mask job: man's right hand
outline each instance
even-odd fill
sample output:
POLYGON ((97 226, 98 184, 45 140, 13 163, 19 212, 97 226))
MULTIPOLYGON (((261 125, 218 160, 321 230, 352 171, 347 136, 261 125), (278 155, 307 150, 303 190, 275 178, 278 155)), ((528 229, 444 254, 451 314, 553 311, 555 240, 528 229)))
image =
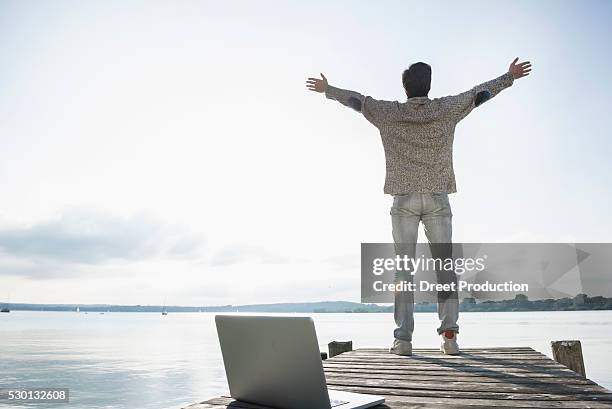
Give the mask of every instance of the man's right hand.
POLYGON ((517 56, 512 62, 509 68, 509 71, 512 75, 514 79, 518 79, 523 77, 529 75, 531 68, 531 63, 528 61, 517 64, 519 59, 517 56))
POLYGON ((325 77, 323 73, 320 74, 322 79, 314 78, 308 78, 306 84, 306 86, 309 90, 321 93, 325 93, 327 88, 328 84, 327 78, 325 77))

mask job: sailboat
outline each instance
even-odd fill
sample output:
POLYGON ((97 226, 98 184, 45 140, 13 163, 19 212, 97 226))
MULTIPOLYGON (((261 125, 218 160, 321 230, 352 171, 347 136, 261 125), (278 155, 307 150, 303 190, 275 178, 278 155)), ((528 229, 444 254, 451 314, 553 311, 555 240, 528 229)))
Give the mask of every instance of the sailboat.
POLYGON ((161 315, 164 316, 168 315, 168 313, 166 309, 165 302, 165 300, 162 308, 162 310, 161 315))
POLYGON ((0 309, 0 313, 9 313, 10 311, 9 307, 10 301, 10 295, 9 293, 8 299, 8 303, 7 303, 1 308, 0 309))

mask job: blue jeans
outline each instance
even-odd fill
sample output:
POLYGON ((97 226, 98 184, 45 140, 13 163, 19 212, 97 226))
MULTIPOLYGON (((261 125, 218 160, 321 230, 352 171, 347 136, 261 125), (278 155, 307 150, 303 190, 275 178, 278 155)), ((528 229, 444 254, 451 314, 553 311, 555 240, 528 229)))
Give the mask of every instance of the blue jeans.
MULTIPOLYGON (((430 246, 432 257, 452 257, 452 214, 447 193, 410 193, 394 196, 393 205, 391 209, 392 227, 396 254, 415 257, 419 223, 423 223, 425 233, 430 246)), ((414 328, 414 293, 410 291, 397 291, 395 294, 394 315, 396 326, 394 337, 401 340, 411 341, 414 328)), ((459 308, 457 292, 438 292, 438 314, 441 324, 437 330, 439 334, 449 329, 458 332, 459 328, 457 324, 459 308)), ((451 271, 436 271, 438 283, 456 282, 456 275, 451 271)), ((412 280, 413 276, 409 274, 396 274, 396 280, 412 280)))

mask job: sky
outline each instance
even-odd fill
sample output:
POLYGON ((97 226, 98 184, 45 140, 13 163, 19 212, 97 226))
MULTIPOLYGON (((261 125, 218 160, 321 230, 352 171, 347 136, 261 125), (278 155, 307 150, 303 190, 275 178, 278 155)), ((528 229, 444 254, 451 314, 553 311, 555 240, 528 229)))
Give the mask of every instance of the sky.
POLYGON ((305 78, 324 72, 331 84, 383 99, 405 101, 400 74, 412 62, 425 61, 433 67, 431 97, 456 94, 504 73, 514 57, 531 60, 534 72, 462 120, 455 133, 454 163, 459 192, 451 196, 455 242, 612 242, 609 210, 612 206, 609 115, 612 98, 610 47, 612 4, 606 1, 426 2, 138 1, 9 1, 0 2, 0 299, 15 302, 205 305, 332 300, 359 301, 359 254, 361 242, 391 242, 390 197, 383 194, 384 156, 378 133, 361 115, 304 88, 305 78))

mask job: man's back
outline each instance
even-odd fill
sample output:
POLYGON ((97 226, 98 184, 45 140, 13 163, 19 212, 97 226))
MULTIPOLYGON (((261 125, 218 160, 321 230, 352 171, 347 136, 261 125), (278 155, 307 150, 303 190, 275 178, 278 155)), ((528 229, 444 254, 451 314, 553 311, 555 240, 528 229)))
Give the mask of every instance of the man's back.
POLYGON ((397 103, 396 108, 398 112, 393 115, 389 115, 379 121, 377 126, 380 132, 386 159, 386 175, 384 191, 389 194, 395 194, 411 192, 452 192, 456 191, 452 159, 452 149, 456 122, 441 99, 431 100, 426 97, 409 98, 406 103, 397 103))

